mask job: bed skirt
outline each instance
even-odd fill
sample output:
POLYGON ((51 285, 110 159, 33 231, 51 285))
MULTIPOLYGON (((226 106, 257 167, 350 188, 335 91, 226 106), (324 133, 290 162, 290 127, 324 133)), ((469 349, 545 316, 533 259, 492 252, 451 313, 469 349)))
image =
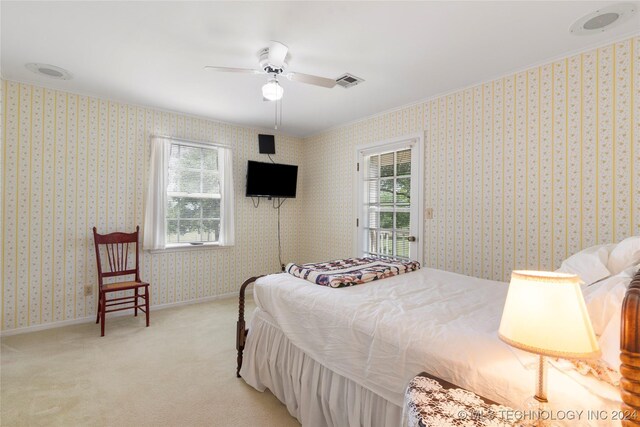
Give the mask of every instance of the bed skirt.
POLYGON ((373 392, 346 378, 331 371, 294 346, 272 319, 269 314, 258 308, 254 312, 250 325, 244 352, 244 359, 241 371, 241 375, 246 382, 260 392, 268 388, 279 400, 285 404, 290 414, 299 420, 304 427, 370 427, 399 427, 402 423, 402 408, 386 400, 373 392))

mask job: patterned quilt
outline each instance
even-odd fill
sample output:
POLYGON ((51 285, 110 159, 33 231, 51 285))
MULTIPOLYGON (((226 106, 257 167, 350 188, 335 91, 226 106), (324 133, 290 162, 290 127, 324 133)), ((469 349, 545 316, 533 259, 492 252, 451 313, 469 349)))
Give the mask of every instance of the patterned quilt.
POLYGON ((309 281, 315 284, 336 288, 352 286, 401 274, 414 271, 420 268, 420 263, 416 261, 403 261, 373 257, 355 258, 343 259, 320 263, 299 265, 292 263, 288 264, 285 271, 295 276, 309 281))

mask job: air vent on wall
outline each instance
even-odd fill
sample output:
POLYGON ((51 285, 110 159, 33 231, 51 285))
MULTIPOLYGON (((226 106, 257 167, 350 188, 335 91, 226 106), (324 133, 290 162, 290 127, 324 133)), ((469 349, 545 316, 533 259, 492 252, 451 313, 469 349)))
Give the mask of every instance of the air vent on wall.
POLYGON ((345 73, 345 74, 337 78, 336 81, 337 85, 341 86, 345 88, 349 88, 353 86, 357 85, 364 81, 364 79, 354 76, 348 73, 345 73))

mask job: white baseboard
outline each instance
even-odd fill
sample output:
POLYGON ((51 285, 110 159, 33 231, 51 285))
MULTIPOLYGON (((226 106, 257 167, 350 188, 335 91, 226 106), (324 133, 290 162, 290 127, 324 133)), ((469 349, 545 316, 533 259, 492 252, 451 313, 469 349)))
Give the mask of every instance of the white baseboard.
MULTIPOLYGON (((84 323, 95 322, 96 317, 94 315, 86 317, 35 325, 19 328, 6 330, 0 332, 0 337, 10 336, 27 333, 84 323)), ((180 306, 207 302, 215 300, 232 298, 233 297, 238 297, 238 291, 219 295, 178 302, 161 304, 151 306, 152 311, 160 310, 180 306)), ((116 317, 133 314, 133 309, 108 314, 111 317, 116 317)))

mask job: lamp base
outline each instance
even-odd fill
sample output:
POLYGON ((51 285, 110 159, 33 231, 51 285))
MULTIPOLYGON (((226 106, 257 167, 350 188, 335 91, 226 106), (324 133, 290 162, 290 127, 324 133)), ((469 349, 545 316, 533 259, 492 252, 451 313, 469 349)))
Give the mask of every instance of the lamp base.
POLYGON ((549 421, 551 413, 551 408, 548 402, 547 395, 547 386, 546 382, 547 368, 545 357, 540 354, 538 358, 536 389, 536 394, 527 399, 524 403, 524 414, 523 425, 529 426, 546 427, 550 427, 553 425, 549 421))
POLYGON ((523 423, 520 425, 531 427, 552 427, 548 420, 551 412, 550 406, 547 400, 541 401, 538 396, 530 396, 524 403, 523 423))

